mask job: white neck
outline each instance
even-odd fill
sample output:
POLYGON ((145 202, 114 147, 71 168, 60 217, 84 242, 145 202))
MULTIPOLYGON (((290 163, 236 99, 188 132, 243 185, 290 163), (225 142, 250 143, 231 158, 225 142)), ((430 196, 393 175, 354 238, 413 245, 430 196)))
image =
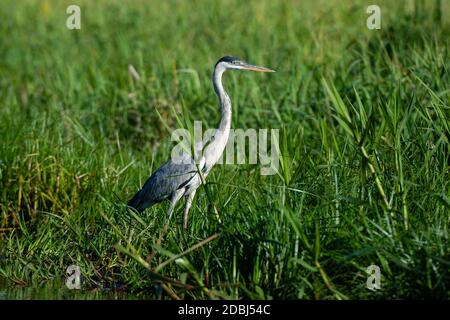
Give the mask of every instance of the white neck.
POLYGON ((222 84, 222 76, 226 69, 220 62, 216 67, 213 74, 213 82, 214 88, 219 99, 220 107, 221 105, 221 110, 222 118, 218 129, 223 131, 225 130, 229 130, 231 125, 231 101, 222 84))
POLYGON ((222 154, 227 143, 230 131, 231 125, 231 101, 222 84, 222 76, 226 69, 221 63, 220 63, 216 65, 213 75, 213 83, 215 91, 218 97, 221 108, 221 120, 214 136, 214 139, 207 147, 205 155, 206 159, 207 168, 208 172, 214 164, 219 160, 222 154))

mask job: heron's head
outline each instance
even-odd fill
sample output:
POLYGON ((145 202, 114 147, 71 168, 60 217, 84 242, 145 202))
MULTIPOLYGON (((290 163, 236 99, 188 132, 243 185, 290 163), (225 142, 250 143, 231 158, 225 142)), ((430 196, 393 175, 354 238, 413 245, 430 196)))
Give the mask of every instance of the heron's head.
POLYGON ((216 64, 216 68, 219 66, 225 69, 226 70, 247 70, 259 72, 276 72, 273 70, 265 67, 253 65, 246 62, 236 57, 229 56, 225 56, 218 60, 216 64))

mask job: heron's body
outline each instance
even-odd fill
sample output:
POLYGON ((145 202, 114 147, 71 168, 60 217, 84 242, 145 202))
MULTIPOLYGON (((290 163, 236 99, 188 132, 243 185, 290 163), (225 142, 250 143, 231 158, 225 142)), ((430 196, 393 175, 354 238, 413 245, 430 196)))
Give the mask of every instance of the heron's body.
POLYGON ((170 199, 170 205, 168 214, 170 218, 176 204, 184 195, 187 199, 184 214, 184 227, 187 227, 187 219, 190 208, 197 189, 208 175, 213 166, 218 162, 227 144, 231 126, 231 101, 222 84, 222 75, 228 69, 240 69, 257 71, 262 72, 272 72, 272 70, 247 64, 236 58, 230 57, 224 57, 215 64, 213 76, 213 83, 215 91, 218 97, 221 108, 221 120, 219 125, 209 143, 203 151, 203 142, 197 143, 195 147, 197 154, 202 155, 198 165, 195 162, 192 156, 187 153, 182 153, 179 157, 171 159, 153 173, 143 186, 129 202, 128 205, 140 212, 149 207, 166 199, 170 199))

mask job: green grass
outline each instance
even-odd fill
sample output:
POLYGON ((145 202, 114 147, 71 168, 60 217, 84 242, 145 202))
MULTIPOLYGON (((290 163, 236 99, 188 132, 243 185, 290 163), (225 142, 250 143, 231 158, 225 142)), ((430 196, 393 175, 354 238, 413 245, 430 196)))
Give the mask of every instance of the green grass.
POLYGON ((245 5, 240 1, 76 1, 82 9, 82 30, 66 30, 66 7, 75 1, 6 1, 0 4, 0 283, 13 291, 23 287, 43 287, 64 280, 66 268, 73 263, 81 266, 83 289, 119 288, 131 293, 165 298, 336 299, 450 298, 450 174, 450 51, 450 3, 435 1, 377 1, 382 10, 382 30, 366 29, 366 1, 252 1, 245 5), (261 75, 244 72, 227 72, 224 81, 233 102, 233 128, 279 128, 282 159, 278 176, 260 176, 258 165, 217 165, 207 179, 210 198, 202 186, 196 195, 187 232, 182 229, 182 210, 179 206, 162 241, 158 242, 166 217, 167 203, 155 206, 139 216, 131 214, 124 205, 154 169, 170 157, 170 131, 202 119, 204 127, 216 127, 220 115, 210 79, 215 60, 229 53, 277 70, 275 74, 261 75), (373 292, 366 288, 366 268, 373 263, 381 268, 381 290, 373 292), (130 76, 127 65, 133 65, 141 77, 139 82, 130 76), (218 208, 222 223, 215 218, 211 202, 218 208))

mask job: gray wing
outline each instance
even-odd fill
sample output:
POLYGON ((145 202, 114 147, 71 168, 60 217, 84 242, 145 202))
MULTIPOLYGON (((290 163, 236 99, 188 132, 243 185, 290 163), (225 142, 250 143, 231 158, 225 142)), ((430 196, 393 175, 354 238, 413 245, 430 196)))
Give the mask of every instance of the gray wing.
POLYGON ((193 179, 197 172, 197 167, 192 159, 192 158, 186 156, 181 159, 170 160, 154 172, 145 183, 141 190, 137 192, 135 196, 128 202, 129 206, 134 208, 140 212, 156 203, 160 202, 167 198, 175 191, 184 187, 193 179))

